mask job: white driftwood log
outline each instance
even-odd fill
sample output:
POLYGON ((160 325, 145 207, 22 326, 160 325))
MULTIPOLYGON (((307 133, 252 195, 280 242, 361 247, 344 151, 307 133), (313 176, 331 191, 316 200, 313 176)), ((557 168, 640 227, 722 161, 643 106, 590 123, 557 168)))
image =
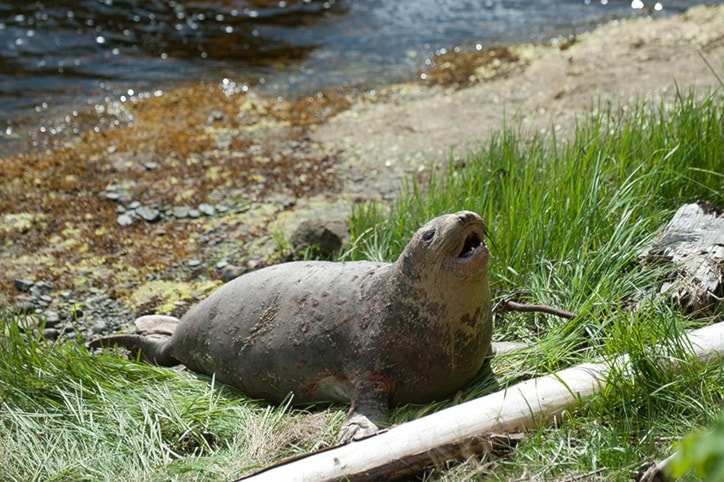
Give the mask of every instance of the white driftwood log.
POLYGON ((720 313, 722 308, 721 299, 724 288, 724 214, 718 214, 714 208, 705 203, 682 205, 672 218, 651 243, 639 255, 644 259, 670 265, 679 271, 676 281, 664 283, 659 292, 671 294, 683 307, 689 311, 713 314, 720 313))
MULTIPOLYGON (((274 481, 310 481, 373 480, 400 476, 411 471, 418 471, 428 463, 443 460, 456 451, 458 455, 483 445, 487 434, 513 431, 533 427, 552 419, 602 388, 605 384, 611 365, 606 363, 587 363, 546 376, 526 381, 506 389, 395 427, 369 438, 300 457, 278 464, 243 479, 251 482, 274 481)), ((724 358, 724 322, 689 332, 688 340, 696 357, 706 364, 724 358)), ((624 356, 614 362, 625 370, 629 358, 624 356)), ((676 360, 661 360, 671 365, 676 360)))

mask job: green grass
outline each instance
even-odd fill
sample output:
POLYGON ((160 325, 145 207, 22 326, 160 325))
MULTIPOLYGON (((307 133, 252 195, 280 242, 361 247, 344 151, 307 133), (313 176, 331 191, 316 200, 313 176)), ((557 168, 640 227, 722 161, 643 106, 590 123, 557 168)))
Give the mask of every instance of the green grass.
MULTIPOLYGON (((546 303, 581 314, 574 321, 533 314, 496 315, 496 339, 528 342, 532 348, 494 360, 495 382, 482 377, 454 398, 426 406, 400 407, 392 418, 400 422, 520 381, 587 361, 631 354, 632 376, 614 373, 606 390, 572 410, 554 424, 530 431, 514 453, 496 460, 471 460, 431 477, 446 480, 494 479, 505 480, 527 479, 558 480, 587 473, 604 480, 629 480, 643 462, 668 455, 672 444, 691 430, 712 425, 724 401, 724 366, 701 366, 691 361, 679 337, 683 329, 708 322, 685 317, 668 300, 646 297, 665 273, 660 268, 642 265, 636 255, 681 204, 703 199, 724 207, 724 103, 718 94, 703 99, 682 95, 670 106, 641 106, 625 111, 604 104, 581 121, 570 140, 541 135, 530 137, 508 126, 460 163, 453 163, 423 187, 412 182, 403 189, 398 202, 389 208, 373 204, 358 206, 351 217, 352 239, 346 259, 394 260, 417 227, 435 215, 460 209, 476 210, 487 219, 491 251, 491 284, 495 300, 511 295, 524 302, 546 303), (659 368, 648 348, 660 342, 688 363, 677 372, 659 368), (638 310, 631 310, 632 299, 639 299, 638 310)), ((106 355, 90 356, 80 343, 50 344, 18 326, 18 318, 5 314, 0 321, 0 480, 228 480, 278 459, 331 444, 347 408, 337 407, 310 411, 268 406, 190 372, 152 367, 106 355)))

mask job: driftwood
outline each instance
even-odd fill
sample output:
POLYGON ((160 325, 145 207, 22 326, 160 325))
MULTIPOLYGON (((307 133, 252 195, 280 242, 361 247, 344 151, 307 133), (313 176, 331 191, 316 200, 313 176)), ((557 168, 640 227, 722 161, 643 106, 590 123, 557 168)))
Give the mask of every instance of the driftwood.
MULTIPOLYGON (((460 458, 490 443, 490 435, 517 431, 535 426, 558 417, 604 387, 611 367, 616 366, 625 373, 629 357, 623 356, 611 363, 587 363, 546 376, 526 381, 506 389, 395 427, 371 437, 279 463, 241 480, 254 482, 271 481, 320 481, 389 479, 417 472, 450 459, 460 458)), ((687 337, 694 355, 705 364, 724 358, 724 322, 690 332, 687 337)), ((670 366, 677 363, 676 359, 666 357, 664 348, 654 351, 662 355, 662 362, 670 366)))
POLYGON ((660 294, 671 294, 686 311, 707 315, 721 314, 722 309, 721 302, 724 295, 724 216, 708 203, 682 205, 670 221, 649 246, 642 251, 641 257, 650 262, 669 264, 677 271, 675 280, 666 282, 661 286, 660 294))
POLYGON ((535 305, 523 304, 516 302, 511 299, 503 299, 498 305, 494 311, 501 312, 513 311, 524 312, 539 312, 547 314, 551 314, 566 319, 574 319, 577 315, 573 313, 546 305, 535 305))

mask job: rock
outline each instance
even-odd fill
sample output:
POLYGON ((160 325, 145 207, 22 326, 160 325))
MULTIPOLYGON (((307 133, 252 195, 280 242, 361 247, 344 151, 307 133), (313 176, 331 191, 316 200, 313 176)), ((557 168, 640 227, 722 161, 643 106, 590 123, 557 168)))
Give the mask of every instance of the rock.
POLYGON ((51 296, 47 295, 41 295, 40 297, 36 298, 37 302, 37 304, 43 307, 47 307, 51 304, 53 300, 51 296))
POLYGON ((220 213, 225 213, 229 211, 229 207, 223 204, 217 204, 215 207, 217 212, 220 213))
POLYGON ((17 290, 23 292, 28 292, 34 284, 34 282, 26 279, 15 279, 14 281, 14 285, 17 290))
POLYGON ((130 226, 133 222, 133 217, 126 213, 123 213, 117 217, 117 223, 121 226, 130 226))
POLYGON ((98 334, 103 333, 107 331, 108 327, 107 323, 103 320, 98 320, 93 326, 91 329, 93 333, 98 334))
POLYGON ((60 331, 58 329, 54 328, 45 328, 42 333, 43 337, 47 340, 52 341, 56 340, 60 335, 60 331))
POLYGON ((213 110, 209 115, 207 119, 207 124, 212 124, 212 123, 224 120, 225 116, 223 112, 218 110, 213 110))
POLYGON ((182 219, 187 217, 189 216, 190 208, 187 206, 179 206, 173 208, 173 216, 178 219, 182 219))
POLYGON ((39 289, 42 294, 44 294, 49 295, 52 291, 52 283, 48 281, 40 281, 35 283, 35 287, 39 289))
POLYGON ((205 203, 203 203, 198 206, 198 210, 203 214, 208 216, 212 216, 216 213, 216 209, 212 205, 205 203))
POLYGON ((201 212, 197 209, 190 209, 189 212, 189 217, 193 218, 197 218, 201 216, 201 212))
POLYGON ((216 268, 220 270, 227 266, 229 264, 228 261, 229 260, 223 259, 216 263, 216 268))
POLYGON ((306 251, 310 251, 313 256, 325 259, 331 259, 338 254, 349 236, 349 229, 346 220, 338 219, 334 220, 314 219, 309 219, 301 223, 296 229, 292 235, 291 241, 294 254, 298 257, 302 257, 306 251))
POLYGON ((197 259, 190 259, 187 264, 191 268, 195 268, 201 265, 202 263, 202 261, 197 259))
POLYGON ((247 262, 247 266, 248 270, 254 270, 263 268, 266 264, 263 260, 250 260, 247 262))
POLYGON ((47 310, 42 313, 42 315, 45 319, 45 324, 46 328, 50 328, 56 326, 60 321, 60 316, 57 311, 51 310, 47 310))
POLYGON ((34 311, 36 307, 35 303, 33 301, 25 299, 15 301, 15 310, 20 313, 30 313, 34 311))
POLYGON ((246 270, 240 267, 230 264, 226 264, 221 270, 220 277, 222 281, 227 282, 232 280, 244 273, 246 270))
POLYGON ((156 209, 151 207, 142 206, 137 208, 135 212, 140 217, 146 221, 150 223, 158 221, 160 218, 160 211, 156 209))
POLYGON ((128 207, 130 209, 136 209, 141 207, 141 203, 138 201, 134 201, 130 203, 128 207))
POLYGON ((145 169, 149 171, 154 170, 158 168, 158 163, 154 162, 145 162, 144 165, 145 169))

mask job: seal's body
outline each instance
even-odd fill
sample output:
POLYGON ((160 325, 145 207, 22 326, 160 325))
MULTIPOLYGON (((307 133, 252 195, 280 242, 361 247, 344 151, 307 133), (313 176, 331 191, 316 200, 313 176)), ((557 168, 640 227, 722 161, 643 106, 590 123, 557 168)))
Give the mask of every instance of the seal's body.
MULTIPOLYGON (((157 330, 166 336, 115 335, 93 342, 95 346, 119 344, 141 354, 144 359, 163 365, 182 363, 191 370, 210 375, 252 396, 278 402, 293 394, 293 402, 344 401, 353 405, 342 431, 343 441, 376 431, 373 422, 384 421, 389 405, 424 402, 445 396, 464 385, 477 373, 490 351, 492 328, 487 279, 488 252, 484 242, 484 221, 475 213, 465 211, 433 219, 418 231, 395 263, 359 262, 293 262, 273 266, 233 279, 187 313, 176 325, 157 330)), ((153 318, 169 321, 168 317, 142 317, 137 325, 153 325, 153 318)))

